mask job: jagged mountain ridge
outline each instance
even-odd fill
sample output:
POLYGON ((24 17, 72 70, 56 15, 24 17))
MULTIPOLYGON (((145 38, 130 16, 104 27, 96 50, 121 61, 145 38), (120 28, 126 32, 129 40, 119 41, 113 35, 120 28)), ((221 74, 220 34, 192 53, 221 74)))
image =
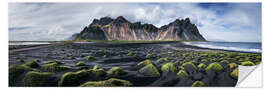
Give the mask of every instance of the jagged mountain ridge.
POLYGON ((113 19, 109 17, 105 17, 98 19, 94 19, 92 23, 86 27, 78 34, 74 40, 74 41, 101 40, 196 40, 205 41, 204 37, 200 34, 196 26, 196 25, 191 23, 189 18, 183 19, 182 20, 176 19, 175 21, 163 26, 159 28, 151 24, 141 24, 141 22, 133 22, 135 23, 130 22, 123 17, 124 16, 120 16, 115 19, 113 19))

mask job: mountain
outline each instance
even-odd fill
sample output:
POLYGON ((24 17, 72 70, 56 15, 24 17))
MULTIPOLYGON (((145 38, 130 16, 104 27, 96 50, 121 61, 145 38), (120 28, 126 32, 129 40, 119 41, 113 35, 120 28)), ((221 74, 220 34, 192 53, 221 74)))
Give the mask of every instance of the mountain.
POLYGON ((79 36, 79 33, 75 33, 73 34, 72 35, 72 36, 67 38, 67 40, 72 40, 76 38, 77 36, 78 34, 79 36))
POLYGON ((167 25, 165 25, 159 28, 151 24, 141 24, 141 22, 133 22, 135 23, 130 22, 122 16, 120 16, 115 19, 113 19, 109 17, 105 17, 98 19, 94 19, 92 23, 84 28, 76 37, 73 41, 77 41, 98 40, 194 40, 205 41, 205 39, 199 32, 196 26, 196 25, 191 23, 189 18, 183 19, 181 20, 177 19, 167 25))

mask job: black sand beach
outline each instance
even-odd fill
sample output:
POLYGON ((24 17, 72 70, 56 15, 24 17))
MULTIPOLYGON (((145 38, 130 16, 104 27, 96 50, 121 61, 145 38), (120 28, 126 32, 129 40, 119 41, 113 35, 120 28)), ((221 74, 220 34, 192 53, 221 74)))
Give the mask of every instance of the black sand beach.
POLYGON ((184 44, 176 41, 170 42, 155 42, 149 43, 145 42, 135 43, 113 43, 105 42, 69 43, 65 43, 50 45, 34 46, 40 48, 33 48, 30 46, 22 46, 10 47, 9 60, 9 86, 50 86, 54 87, 61 86, 124 86, 175 86, 177 87, 182 86, 188 87, 192 86, 221 87, 231 87, 236 86, 237 78, 233 72, 237 69, 237 65, 244 65, 248 66, 258 64, 261 62, 261 53, 249 53, 201 48, 184 44), (32 74, 43 75, 49 75, 46 80, 38 78, 30 78, 27 76, 32 74), (111 83, 102 85, 97 83, 102 81, 111 83), (39 84, 33 84, 33 80, 40 80, 39 84), (16 73, 21 70, 19 64, 24 68, 20 73, 16 73), (70 73, 71 75, 71 81, 67 80, 70 73), (88 74, 86 75, 81 75, 82 71, 88 74), (112 82, 116 79, 116 82, 112 82), (16 70, 12 69, 16 68, 16 70))

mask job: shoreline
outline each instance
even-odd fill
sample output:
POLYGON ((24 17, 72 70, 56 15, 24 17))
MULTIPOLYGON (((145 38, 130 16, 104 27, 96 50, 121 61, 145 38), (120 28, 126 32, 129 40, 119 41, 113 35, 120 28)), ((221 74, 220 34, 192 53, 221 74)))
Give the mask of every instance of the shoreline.
MULTIPOLYGON (((178 47, 183 48, 184 48, 201 49, 213 51, 222 51, 231 52, 248 53, 262 53, 260 52, 256 52, 240 51, 234 50, 218 49, 203 47, 201 47, 193 45, 186 44, 182 41, 156 41, 154 42, 72 42, 70 43, 82 44, 90 44, 94 46, 112 47, 119 46, 126 46, 135 45, 152 44, 171 44, 178 43, 178 47)), ((41 44, 25 45, 9 45, 9 51, 12 50, 17 51, 15 50, 21 49, 37 47, 47 46, 50 45, 63 44, 67 43, 67 42, 63 42, 61 43, 57 43, 45 44, 41 44)), ((69 43, 71 42, 68 42, 69 43)))

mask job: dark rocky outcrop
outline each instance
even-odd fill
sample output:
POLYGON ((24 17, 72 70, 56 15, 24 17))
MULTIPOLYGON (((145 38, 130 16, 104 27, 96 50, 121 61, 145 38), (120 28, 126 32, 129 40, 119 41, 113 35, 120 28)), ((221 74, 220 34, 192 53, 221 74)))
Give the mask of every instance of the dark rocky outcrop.
POLYGON ((113 19, 109 17, 105 17, 98 19, 94 19, 92 23, 87 27, 86 27, 78 34, 74 40, 75 41, 99 40, 182 40, 205 41, 204 37, 200 34, 196 26, 196 25, 191 23, 189 18, 183 19, 181 20, 177 19, 173 22, 163 26, 159 28, 151 24, 141 24, 141 22, 133 22, 135 23, 130 22, 123 17, 124 16, 120 16, 115 19, 113 19))

